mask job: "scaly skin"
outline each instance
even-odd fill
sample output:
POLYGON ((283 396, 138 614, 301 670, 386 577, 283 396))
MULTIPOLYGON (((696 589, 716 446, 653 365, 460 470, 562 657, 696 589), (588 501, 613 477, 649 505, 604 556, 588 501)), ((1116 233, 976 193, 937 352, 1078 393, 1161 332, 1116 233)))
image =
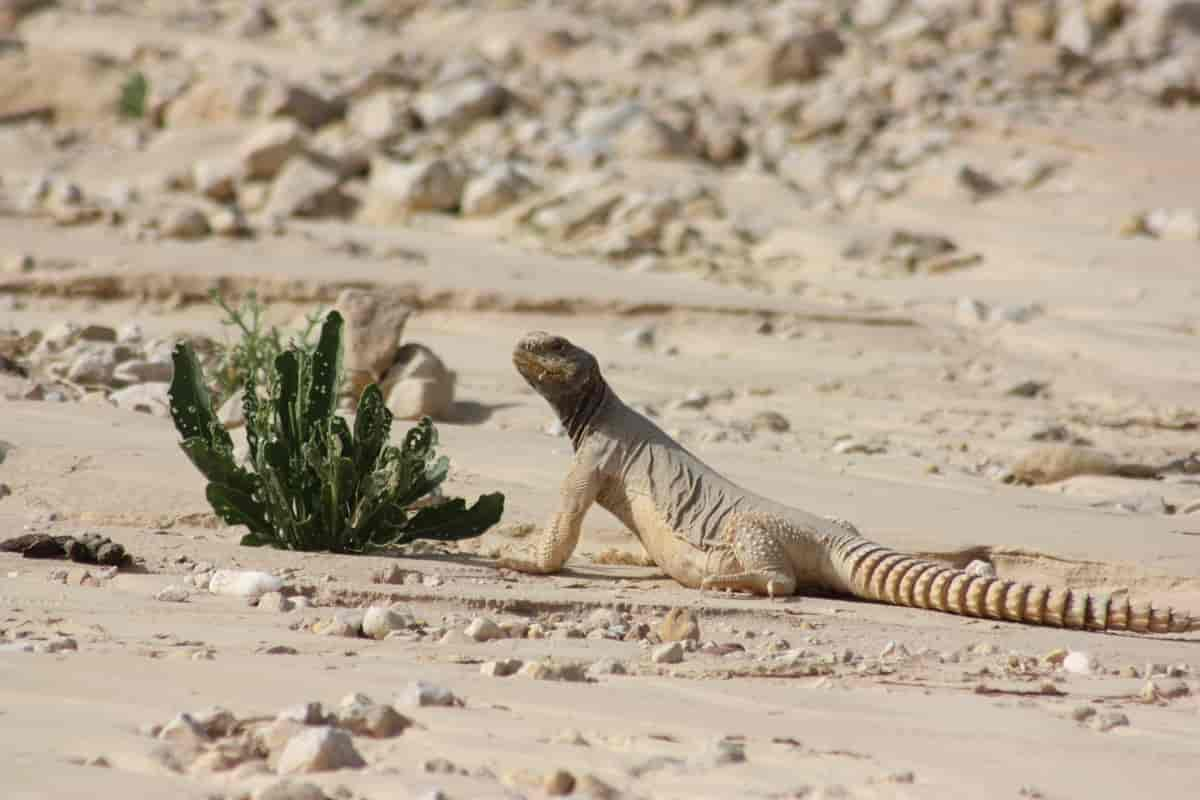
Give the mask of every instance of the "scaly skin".
POLYGON ((513 351, 514 365, 530 385, 552 405, 570 435, 576 456, 562 485, 560 506, 536 542, 530 555, 502 557, 497 566, 537 574, 558 572, 578 545, 583 518, 594 502, 612 513, 639 538, 649 555, 671 577, 687 587, 738 590, 775 597, 821 590, 896 605, 912 606, 961 615, 1078 629, 1164 633, 1200 630, 1200 620, 1186 612, 1130 602, 1123 591, 1111 595, 1036 586, 980 576, 894 551, 867 539, 847 523, 785 506, 743 489, 712 469, 646 418, 621 402, 603 379, 594 356, 561 337, 537 331, 524 336, 513 351))

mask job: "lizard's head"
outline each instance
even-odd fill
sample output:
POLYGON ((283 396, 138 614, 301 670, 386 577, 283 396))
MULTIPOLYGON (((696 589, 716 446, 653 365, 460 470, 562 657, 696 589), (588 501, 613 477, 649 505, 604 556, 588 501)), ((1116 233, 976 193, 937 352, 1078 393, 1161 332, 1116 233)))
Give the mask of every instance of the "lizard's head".
POLYGON ((513 351, 513 361, 516 368, 533 389, 558 409, 573 406, 601 382, 598 364, 592 354, 570 342, 566 338, 540 331, 535 331, 527 334, 519 340, 513 351))

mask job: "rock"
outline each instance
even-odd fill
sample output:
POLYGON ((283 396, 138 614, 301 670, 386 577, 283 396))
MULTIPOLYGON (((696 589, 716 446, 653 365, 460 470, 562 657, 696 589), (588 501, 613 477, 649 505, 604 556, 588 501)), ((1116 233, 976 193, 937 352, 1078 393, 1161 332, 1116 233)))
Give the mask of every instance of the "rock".
POLYGON ((601 676, 610 675, 624 675, 628 674, 628 670, 624 663, 614 658, 604 658, 592 663, 587 669, 586 673, 588 677, 594 679, 601 676))
POLYGON ((300 84, 284 82, 273 82, 268 87, 260 102, 259 110, 264 116, 294 120, 309 130, 316 130, 340 118, 345 112, 344 104, 336 100, 327 99, 320 94, 300 84))
POLYGON ((292 600, 281 593, 277 591, 263 593, 259 598, 256 607, 261 610, 276 613, 286 613, 294 610, 294 604, 292 600))
POLYGON ((612 140, 613 150, 622 157, 633 159, 667 159, 686 156, 692 154, 689 140, 673 127, 653 115, 646 113, 638 113, 624 125, 612 140))
POLYGON ((231 710, 218 706, 214 706, 196 712, 192 712, 190 716, 194 723, 200 727, 207 736, 214 738, 226 737, 232 734, 237 725, 237 719, 231 710))
POLYGON ((656 328, 652 325, 641 325, 627 331, 621 335, 620 340, 623 343, 641 349, 651 349, 655 346, 656 336, 656 328))
POLYGON ((1145 227, 1150 234, 1161 239, 1177 241, 1195 241, 1200 240, 1200 216, 1195 209, 1186 208, 1182 209, 1155 209, 1147 214, 1144 221, 1145 227))
POLYGON ((350 288, 339 293, 335 306, 344 319, 343 348, 344 367, 352 397, 356 400, 367 383, 379 381, 396 360, 404 327, 413 309, 401 302, 397 296, 390 296, 386 293, 350 288))
POLYGON ((689 609, 677 607, 670 610, 661 624, 658 630, 660 638, 665 642, 673 642, 689 640, 697 641, 701 638, 699 621, 689 609))
POLYGON ((412 724, 412 720, 399 713, 390 705, 367 703, 353 703, 339 708, 335 715, 336 725, 354 734, 374 738, 389 738, 399 735, 412 724))
POLYGON ((313 783, 296 781, 289 779, 278 780, 256 789, 250 796, 251 800, 330 800, 320 787, 313 783))
POLYGON ((571 794, 575 787, 576 782, 574 776, 561 768, 543 776, 542 788, 545 793, 550 796, 562 796, 571 794))
POLYGON ((361 768, 366 766, 366 762, 356 749, 351 736, 344 731, 331 727, 317 727, 297 733, 287 743, 279 759, 277 771, 281 775, 361 768))
POLYGON ((1032 189, 1039 185, 1055 171, 1056 166, 1055 162, 1033 157, 1024 157, 1011 162, 1003 173, 1004 180, 1010 185, 1027 190, 1032 189))
POLYGON ((444 159, 430 159, 404 163, 377 158, 372 163, 366 198, 361 213, 364 220, 376 224, 386 224, 402 220, 412 212, 449 212, 459 208, 467 177, 458 166, 444 159))
MULTIPOLYGON (((1135 465, 1121 465, 1108 454, 1089 448, 1060 444, 1039 446, 1022 456, 1012 467, 1012 476, 1017 482, 1038 485, 1057 482, 1079 475, 1104 475, 1123 474, 1133 477, 1138 477, 1139 468, 1135 465)), ((1155 471, 1147 469, 1141 477, 1152 477, 1155 471)))
POLYGON ((67 378, 75 383, 85 385, 106 385, 111 381, 116 365, 116 357, 112 348, 102 347, 92 347, 80 346, 84 347, 72 361, 67 371, 67 378))
POLYGON ((1076 58, 1085 59, 1091 55, 1095 41, 1095 34, 1085 6, 1081 1, 1066 4, 1055 30, 1055 44, 1064 52, 1076 58))
POLYGON ((442 706, 446 707, 462 706, 463 702, 448 689, 419 680, 409 684, 397 698, 397 705, 412 707, 442 706))
POLYGON ((795 34, 774 43, 762 45, 751 55, 744 69, 743 80, 761 86, 772 87, 787 82, 798 82, 811 81, 823 73, 831 61, 843 53, 846 47, 837 32, 831 29, 823 29, 812 32, 795 34))
POLYGON ((964 570, 967 574, 975 577, 990 578, 997 578, 997 573, 995 567, 989 562, 977 559, 972 561, 966 566, 964 570))
POLYGON ((158 230, 161 235, 167 238, 186 240, 192 240, 205 237, 212 231, 207 217, 202 211, 193 207, 182 206, 169 209, 161 217, 158 224, 158 230))
POLYGON ((507 677, 515 674, 522 668, 523 662, 519 659, 511 658, 488 661, 482 664, 480 671, 482 675, 494 677, 507 677))
POLYGON ((243 571, 222 569, 214 572, 210 580, 208 588, 210 592, 214 594, 243 597, 259 597, 268 592, 278 592, 284 584, 280 578, 261 571, 243 571))
POLYGON ((156 600, 164 602, 185 602, 189 599, 190 595, 189 591, 184 587, 172 584, 158 591, 154 596, 156 600))
POLYGON ((411 615, 394 608, 379 606, 371 606, 366 611, 363 618, 362 627, 363 632, 367 637, 380 640, 386 638, 388 634, 395 630, 403 630, 413 626, 414 620, 411 615))
POLYGON ((1119 711, 1110 711, 1098 714, 1092 719, 1091 726, 1100 732, 1107 732, 1118 727, 1125 727, 1129 726, 1130 722, 1127 716, 1123 713, 1119 711))
POLYGON ((238 185, 244 175, 241 160, 231 156, 223 158, 201 160, 194 164, 192 170, 192 180, 195 191, 216 202, 227 203, 237 199, 238 185))
POLYGON ((1054 30, 1056 21, 1053 3, 1048 3, 1041 0, 1027 0, 1014 4, 1010 12, 1013 31, 1024 41, 1034 43, 1049 39, 1054 30))
POLYGON ((243 174, 249 179, 271 180, 275 178, 290 159, 304 152, 306 140, 303 130, 299 124, 291 120, 281 120, 265 125, 248 136, 238 147, 237 153, 243 174))
POLYGON ((1092 673, 1095 669, 1095 663, 1093 658, 1084 652, 1076 651, 1071 651, 1065 657, 1062 662, 1062 667, 1065 671, 1073 674, 1088 675, 1092 673))
POLYGON ((461 201, 461 213, 465 216, 488 216, 497 214, 515 204, 528 194, 537 189, 536 184, 510 163, 505 162, 493 166, 481 175, 471 179, 465 184, 461 201))
POLYGON ((403 136, 416 128, 421 123, 412 108, 409 93, 402 91, 381 91, 353 104, 347 114, 347 123, 351 130, 360 135, 370 142, 381 145, 385 145, 403 136))
POLYGON ((768 410, 757 412, 751 417, 750 424, 751 430, 757 432, 784 433, 790 430, 790 423, 787 418, 778 412, 768 410))
POLYGON ((157 739, 169 742, 191 749, 198 749, 202 747, 208 742, 210 737, 203 727, 194 720, 191 715, 185 712, 180 714, 164 725, 158 734, 157 739))
POLYGON ((327 620, 320 624, 317 631, 320 635, 353 638, 362 635, 362 627, 366 612, 356 609, 346 609, 336 613, 331 620, 327 620))
POLYGON ((279 712, 276 716, 276 720, 296 722, 302 725, 326 725, 327 719, 320 702, 312 701, 287 707, 279 712))
POLYGON ((542 659, 540 660, 527 662, 518 670, 517 675, 537 680, 575 682, 589 682, 586 665, 580 663, 570 662, 560 663, 550 659, 542 659))
POLYGON ((455 132, 462 132, 479 120, 501 114, 508 104, 509 94, 504 87, 488 79, 471 78, 452 86, 437 87, 418 96, 412 107, 426 128, 447 128, 455 132))
POLYGON ((872 28, 881 26, 890 21, 900 6, 900 0, 858 0, 854 4, 851 14, 854 25, 861 28, 872 28))
POLYGON ((492 619, 485 617, 478 617, 471 621, 465 631, 465 635, 476 642, 484 642, 498 639, 505 638, 504 631, 492 619))
POLYGON ((169 394, 170 384, 165 382, 147 382, 132 385, 114 392, 109 396, 109 401, 118 407, 125 410, 149 414, 159 417, 168 417, 170 407, 169 394))
POLYGON ((213 211, 209 217, 209 223, 212 233, 218 236, 229 238, 249 237, 254 232, 241 209, 237 207, 223 207, 213 211))
POLYGON ((244 395, 243 390, 239 388, 221 406, 217 413, 217 417, 226 431, 237 428, 245 424, 244 409, 244 395))
POLYGON ((397 419, 419 419, 425 415, 437 420, 445 419, 453 405, 457 373, 446 368, 440 358, 427 347, 418 343, 407 343, 398 350, 393 364, 384 375, 381 382, 381 388, 385 395, 387 407, 397 419))
POLYGON ((340 176, 307 158, 291 158, 281 170, 272 187, 266 213, 284 218, 293 217, 321 218, 342 215, 350 209, 347 200, 340 192, 340 176))
POLYGON ((675 664, 683 661, 684 653, 683 647, 677 640, 657 647, 651 652, 651 660, 657 664, 675 664))
POLYGON ((168 361, 156 361, 140 359, 135 359, 120 363, 115 367, 112 378, 114 382, 127 383, 169 383, 173 376, 173 365, 168 361))

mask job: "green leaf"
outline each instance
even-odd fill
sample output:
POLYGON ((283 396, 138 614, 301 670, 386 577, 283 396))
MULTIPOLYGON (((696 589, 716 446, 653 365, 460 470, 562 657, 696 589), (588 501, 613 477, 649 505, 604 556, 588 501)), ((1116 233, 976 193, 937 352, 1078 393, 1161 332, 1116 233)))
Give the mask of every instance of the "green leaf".
POLYGON ((211 398, 204 382, 202 371, 190 343, 178 342, 172 352, 173 374, 168 393, 170 412, 176 428, 184 439, 200 438, 214 446, 222 446, 232 452, 232 440, 213 412, 211 398))
POLYGON ((399 539, 388 544, 405 543, 419 538, 449 541, 471 538, 480 535, 499 521, 502 515, 504 506, 504 495, 498 492, 482 495, 469 509, 464 499, 456 498, 441 504, 420 509, 406 524, 399 539))
POLYGON ((339 312, 334 310, 329 312, 322 327, 318 343, 311 357, 311 376, 306 413, 306 424, 313 426, 318 425, 332 416, 335 408, 342 375, 342 341, 343 321, 339 312))
POLYGON ((386 405, 379 387, 372 383, 364 388, 359 401, 355 422, 354 435, 356 470, 359 476, 364 476, 373 471, 387 442, 393 417, 386 405))
POLYGON ((239 541, 240 546, 253 547, 259 547, 272 545, 273 541, 254 533, 247 533, 239 541))
POLYGON ((250 495, 230 486, 210 482, 206 488, 206 497, 216 513, 222 520, 231 525, 243 524, 254 533, 265 536, 271 536, 272 528, 265 515, 263 506, 250 495))
POLYGON ((197 437, 180 442, 180 446, 191 461, 203 475, 211 481, 228 485, 246 494, 252 494, 257 488, 259 483, 256 476, 236 464, 233 460, 231 451, 214 447, 211 443, 197 437))

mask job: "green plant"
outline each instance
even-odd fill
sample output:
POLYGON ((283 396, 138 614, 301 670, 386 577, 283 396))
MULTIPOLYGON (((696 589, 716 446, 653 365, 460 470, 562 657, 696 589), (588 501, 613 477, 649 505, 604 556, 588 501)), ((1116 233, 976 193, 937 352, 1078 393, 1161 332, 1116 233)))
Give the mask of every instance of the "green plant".
POLYGON ((388 442, 392 418, 375 383, 362 391, 353 430, 334 410, 341 380, 342 317, 332 310, 324 321, 316 347, 310 351, 291 345, 276 357, 269 372, 263 401, 252 383, 245 386, 244 403, 250 468, 235 463, 231 437, 217 419, 194 350, 184 341, 173 352, 174 374, 170 390, 170 408, 185 454, 209 481, 205 495, 215 511, 227 524, 241 524, 250 529, 241 544, 297 550, 363 553, 404 544, 417 539, 458 540, 480 535, 500 519, 505 497, 500 493, 483 494, 470 508, 461 497, 413 508, 431 496, 448 475, 449 459, 436 456, 437 432, 427 416, 407 432, 399 449, 388 442))
MULTIPOLYGON (((213 382, 217 395, 215 403, 219 405, 248 383, 262 384, 276 358, 284 349, 283 334, 277 326, 265 328, 262 317, 263 309, 255 292, 249 291, 237 307, 232 306, 218 290, 211 289, 208 296, 225 312, 226 317, 220 324, 236 328, 239 335, 235 344, 218 346, 213 382)), ((311 351, 315 345, 313 334, 320 320, 320 310, 306 316, 306 326, 290 341, 305 351, 311 351)))
POLYGON ((121 115, 139 120, 145 116, 147 99, 149 92, 149 81, 142 72, 136 71, 125 80, 121 87, 118 108, 121 115))

